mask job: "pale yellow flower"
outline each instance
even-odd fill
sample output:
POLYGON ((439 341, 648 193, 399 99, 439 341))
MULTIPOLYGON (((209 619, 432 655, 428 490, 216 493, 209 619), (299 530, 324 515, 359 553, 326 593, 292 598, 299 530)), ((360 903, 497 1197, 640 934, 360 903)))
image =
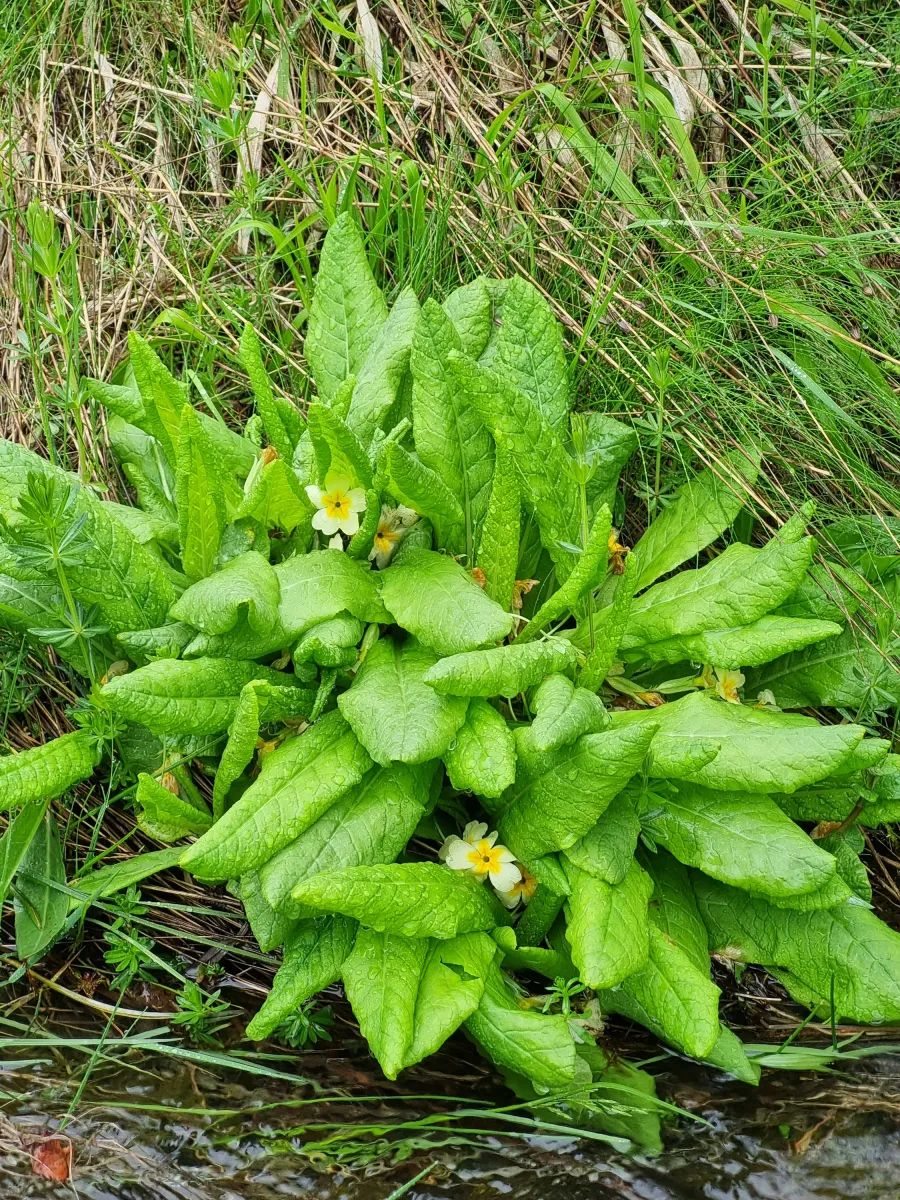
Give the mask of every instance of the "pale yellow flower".
POLYGON ((409 526, 418 520, 418 513, 407 507, 399 505, 394 508, 383 506, 369 558, 380 570, 387 566, 409 526))
POLYGON ((520 903, 528 904, 533 897, 537 889, 538 883, 537 879, 528 871, 522 869, 522 878, 508 890, 498 892, 499 898, 506 908, 513 909, 520 903))
POLYGON ((496 844, 497 831, 488 833, 488 825, 482 822, 470 822, 465 827, 462 838, 452 835, 446 839, 439 852, 439 857, 450 869, 468 871, 481 880, 487 878, 499 893, 509 892, 522 878, 521 870, 515 865, 515 855, 504 846, 496 844))
POLYGON ((330 474, 326 477, 324 489, 312 484, 306 487, 306 493, 317 510, 312 519, 312 526, 328 537, 341 533, 352 536, 359 531, 359 514, 366 510, 366 499, 364 489, 354 486, 346 477, 330 474))

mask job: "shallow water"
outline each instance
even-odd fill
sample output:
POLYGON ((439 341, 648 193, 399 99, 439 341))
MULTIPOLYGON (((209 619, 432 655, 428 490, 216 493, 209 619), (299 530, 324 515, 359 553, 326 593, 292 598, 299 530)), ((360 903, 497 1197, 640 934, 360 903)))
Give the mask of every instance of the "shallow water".
POLYGON ((299 1054, 298 1069, 344 1094, 347 1103, 314 1099, 309 1089, 147 1056, 96 1062, 65 1130, 74 1150, 73 1187, 39 1179, 32 1170, 28 1142, 58 1131, 83 1077, 83 1059, 72 1052, 44 1062, 6 1062, 0 1075, 0 1196, 26 1200, 77 1195, 85 1200, 258 1200, 293 1196, 321 1200, 383 1200, 401 1194, 417 1200, 485 1200, 502 1197, 578 1200, 833 1200, 897 1200, 900 1195, 900 1059, 886 1055, 865 1059, 834 1075, 768 1071, 756 1090, 673 1059, 656 1064, 660 1095, 710 1123, 706 1125, 681 1118, 667 1127, 665 1153, 654 1159, 627 1157, 602 1144, 542 1136, 515 1141, 492 1134, 473 1138, 459 1131, 487 1122, 457 1121, 455 1136, 433 1131, 425 1145, 401 1140, 385 1126, 454 1111, 454 1101, 440 1098, 450 1088, 457 1095, 499 1096, 476 1063, 458 1060, 443 1064, 444 1074, 422 1071, 403 1083, 422 1098, 406 1101, 370 1080, 366 1058, 354 1049, 299 1054), (362 1103, 358 1095, 371 1090, 382 1094, 376 1102, 362 1103), (310 1098, 302 1107, 290 1107, 291 1098, 310 1098))

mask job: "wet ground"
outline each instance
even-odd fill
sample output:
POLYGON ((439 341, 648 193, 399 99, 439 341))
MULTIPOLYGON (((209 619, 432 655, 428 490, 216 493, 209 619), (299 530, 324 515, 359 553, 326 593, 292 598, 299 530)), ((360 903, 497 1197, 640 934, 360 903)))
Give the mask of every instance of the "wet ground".
POLYGON ((511 1196, 523 1200, 700 1200, 898 1200, 900 1196, 900 1057, 882 1053, 829 1073, 767 1072, 756 1090, 670 1058, 653 1064, 661 1096, 707 1123, 678 1118, 666 1127, 666 1152, 651 1159, 618 1154, 605 1144, 544 1135, 500 1136, 498 1126, 480 1116, 479 1104, 507 1102, 463 1046, 458 1057, 433 1072, 411 1073, 402 1085, 418 1098, 405 1099, 373 1084, 365 1054, 354 1047, 302 1053, 290 1068, 331 1088, 323 1099, 278 1077, 293 1060, 272 1060, 271 1079, 131 1052, 95 1057, 86 1084, 84 1067, 94 1048, 16 1050, 0 1069, 0 1198, 32 1199, 79 1196, 86 1200, 256 1200, 301 1196, 313 1200, 484 1199, 511 1196), (70 1146, 74 1160, 70 1183, 54 1183, 34 1171, 64 1174, 70 1146), (465 1117, 447 1091, 476 1099, 465 1117), (360 1096, 369 1089, 381 1094, 369 1101, 360 1096))

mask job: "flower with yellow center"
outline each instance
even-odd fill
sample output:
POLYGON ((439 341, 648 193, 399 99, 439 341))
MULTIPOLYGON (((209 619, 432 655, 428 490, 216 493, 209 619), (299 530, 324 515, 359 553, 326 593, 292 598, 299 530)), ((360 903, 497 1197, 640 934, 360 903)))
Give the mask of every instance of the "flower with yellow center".
POLYGON ((716 667, 715 672, 716 679, 715 690, 721 698, 732 704, 741 704, 739 690, 744 684, 746 678, 740 670, 724 670, 716 667))
POLYGON ((507 909, 514 909, 519 903, 528 904, 533 897, 537 889, 538 881, 532 874, 523 869, 521 879, 509 889, 505 891, 498 892, 498 897, 507 909))
POLYGON ((352 536, 359 531, 359 513, 365 512, 366 504, 365 491, 361 488, 352 486, 351 481, 345 477, 329 473, 325 480, 324 489, 312 484, 306 487, 306 493, 317 510, 312 519, 312 526, 328 537, 341 533, 352 536))
POLYGON ((446 839, 439 852, 439 858, 451 869, 470 872, 483 881, 486 877, 500 894, 510 891, 522 878, 521 871, 515 864, 515 856, 506 847, 496 844, 497 831, 488 833, 488 825, 482 822, 469 822, 464 829, 462 838, 452 835, 446 839))
POLYGON ((373 542, 373 547, 369 554, 369 559, 380 569, 386 568, 409 526, 418 520, 419 513, 401 504, 394 508, 385 505, 382 508, 378 526, 373 542))

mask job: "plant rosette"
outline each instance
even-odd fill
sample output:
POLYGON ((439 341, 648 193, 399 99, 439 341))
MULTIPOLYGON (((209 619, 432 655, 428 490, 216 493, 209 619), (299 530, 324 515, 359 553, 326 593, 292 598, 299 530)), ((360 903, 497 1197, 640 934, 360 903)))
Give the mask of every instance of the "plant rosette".
MULTIPOLYGON (((611 527, 620 471, 637 444, 631 429, 598 412, 572 418, 562 333, 546 302, 524 280, 475 279, 439 303, 402 292, 389 310, 350 216, 342 216, 326 235, 304 349, 317 394, 303 411, 273 390, 249 325, 240 342, 265 448, 198 409, 144 339, 130 337, 132 384, 90 383, 108 414, 109 439, 138 504, 114 505, 19 445, 0 443, 1 624, 53 648, 88 683, 78 731, 0 761, 0 793, 10 814, 3 879, 14 886, 18 953, 32 960, 76 925, 87 904, 175 864, 240 896, 262 950, 282 950, 282 965, 247 1034, 262 1039, 326 986, 341 981, 367 1043, 389 1078, 431 1054, 461 1028, 526 1097, 561 1096, 553 1112, 609 1128, 615 1118, 588 1097, 611 1068, 593 1042, 597 1011, 638 1020, 671 1047, 754 1083, 759 1070, 721 1020, 709 956, 763 965, 807 1008, 861 1024, 900 1021, 900 937, 873 914, 858 829, 900 819, 900 761, 886 742, 834 711, 819 721, 796 709, 847 707, 859 680, 847 658, 837 575, 816 562, 804 508, 758 546, 736 539, 731 528, 760 469, 754 448, 737 447, 687 482, 629 552, 611 527), (59 835, 46 804, 94 771, 105 748, 134 773, 136 823, 168 847, 73 879, 67 896, 59 835), (536 1004, 523 990, 536 976, 575 981, 564 1004, 536 1004), (216 770, 210 803, 176 764, 200 759, 216 770), (140 761, 129 747, 142 730, 140 761)), ((877 669, 884 705, 896 704, 900 679, 888 660, 877 669)), ((895 615, 896 580, 871 579, 895 615)))

